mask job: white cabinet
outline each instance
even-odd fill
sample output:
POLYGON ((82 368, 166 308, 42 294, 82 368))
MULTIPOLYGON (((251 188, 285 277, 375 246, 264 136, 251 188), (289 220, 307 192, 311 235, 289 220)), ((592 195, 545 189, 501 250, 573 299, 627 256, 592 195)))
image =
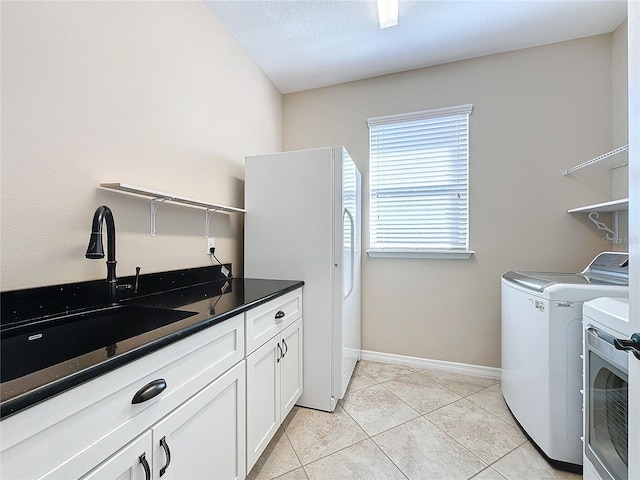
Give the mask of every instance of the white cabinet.
POLYGON ((245 423, 244 315, 239 315, 181 340, 3 420, 0 458, 2 478, 25 479, 130 478, 148 478, 139 457, 144 454, 154 480, 160 479, 159 472, 166 462, 165 450, 159 444, 163 436, 171 452, 171 463, 162 478, 197 478, 228 479, 245 478, 245 423), (141 403, 132 403, 133 396, 151 383, 162 379, 166 386, 158 394, 141 403))
POLYGON ((82 480, 99 479, 113 479, 148 480, 162 477, 167 480, 232 479, 240 480, 244 478, 245 445, 244 438, 245 425, 244 418, 245 394, 244 365, 240 363, 234 367, 152 427, 143 435, 110 457, 82 478, 82 480))
POLYGON ((242 480, 302 393, 302 290, 297 289, 142 357, 2 420, 0 443, 0 462, 3 479, 72 479, 187 480, 191 479, 242 480), (131 401, 148 387, 155 393, 139 404, 131 401))
POLYGON ((281 337, 282 357, 279 363, 280 367, 280 403, 281 421, 283 421, 301 395, 303 387, 303 373, 302 346, 303 330, 302 317, 284 330, 281 337))
POLYGON ((278 348, 280 337, 275 337, 246 358, 247 379, 247 466, 250 470, 280 426, 280 420, 279 355, 278 348))
POLYGON ((149 480, 151 477, 151 460, 152 440, 151 431, 146 433, 126 446, 86 475, 81 478, 81 480, 102 480, 107 479, 130 480, 149 480))
POLYGON ((244 433, 245 429, 244 415, 245 397, 244 366, 241 362, 158 423, 152 427, 154 449, 153 454, 153 478, 162 478, 167 480, 230 479, 243 479, 245 475, 244 461, 245 455, 244 433))
POLYGON ((248 355, 279 333, 296 319, 302 316, 302 292, 300 288, 284 295, 246 312, 246 354, 248 355))
POLYGON ((247 472, 251 469, 277 431, 280 425, 302 394, 303 379, 302 350, 303 326, 301 314, 301 291, 297 290, 287 297, 267 303, 261 316, 247 314, 247 351, 250 345, 256 349, 246 357, 247 399, 247 472), (255 338, 262 338, 262 346, 255 347, 255 338), (270 331, 272 335, 266 339, 265 331, 270 331))

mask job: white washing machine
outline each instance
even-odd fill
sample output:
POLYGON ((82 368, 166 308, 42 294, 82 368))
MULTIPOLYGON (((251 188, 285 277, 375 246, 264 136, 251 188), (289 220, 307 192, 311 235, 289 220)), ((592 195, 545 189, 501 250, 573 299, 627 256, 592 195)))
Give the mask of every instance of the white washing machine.
POLYGON ((605 252, 596 256, 582 273, 508 272, 502 276, 502 336, 501 385, 504 398, 513 415, 527 435, 553 466, 569 471, 580 471, 583 459, 582 434, 582 307, 584 302, 599 297, 628 297, 628 253, 605 252))

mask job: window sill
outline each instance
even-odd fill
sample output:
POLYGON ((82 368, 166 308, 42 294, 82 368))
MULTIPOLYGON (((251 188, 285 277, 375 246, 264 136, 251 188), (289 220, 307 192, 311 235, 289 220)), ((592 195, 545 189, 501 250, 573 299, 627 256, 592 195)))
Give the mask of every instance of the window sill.
POLYGON ((369 257, 403 258, 414 258, 437 259, 454 259, 465 260, 470 258, 475 252, 467 250, 462 251, 446 250, 427 250, 379 249, 368 249, 367 253, 369 257))

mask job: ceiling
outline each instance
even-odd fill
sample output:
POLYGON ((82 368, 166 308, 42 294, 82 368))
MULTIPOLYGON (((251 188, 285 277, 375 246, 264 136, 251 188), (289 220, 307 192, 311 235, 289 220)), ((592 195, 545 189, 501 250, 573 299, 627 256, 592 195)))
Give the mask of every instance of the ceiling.
POLYGON ((205 0, 211 9, 283 94, 418 68, 611 32, 626 19, 626 1, 612 0, 470 0, 399 0, 399 25, 383 29, 379 29, 376 0, 205 0))

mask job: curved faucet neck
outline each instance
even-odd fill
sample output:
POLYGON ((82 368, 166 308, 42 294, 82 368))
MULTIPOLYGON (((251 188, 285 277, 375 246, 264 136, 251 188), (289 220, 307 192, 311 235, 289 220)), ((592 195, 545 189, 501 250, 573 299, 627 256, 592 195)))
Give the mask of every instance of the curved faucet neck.
POLYGON ((116 259, 115 224, 111 210, 107 206, 103 205, 96 209, 93 219, 92 225, 91 240, 86 254, 87 258, 104 258, 104 253, 102 245, 102 234, 103 222, 106 222, 107 236, 107 281, 109 285, 109 291, 111 299, 115 302, 117 281, 116 272, 116 259))
MULTIPOLYGON (((116 259, 115 232, 115 225, 112 213, 108 206, 102 205, 96 209, 93 219, 92 228, 92 234, 102 235, 102 229, 103 221, 106 222, 107 232, 107 262, 113 262, 115 266, 116 259)), ((114 279, 115 277, 115 267, 114 269, 114 279)))

